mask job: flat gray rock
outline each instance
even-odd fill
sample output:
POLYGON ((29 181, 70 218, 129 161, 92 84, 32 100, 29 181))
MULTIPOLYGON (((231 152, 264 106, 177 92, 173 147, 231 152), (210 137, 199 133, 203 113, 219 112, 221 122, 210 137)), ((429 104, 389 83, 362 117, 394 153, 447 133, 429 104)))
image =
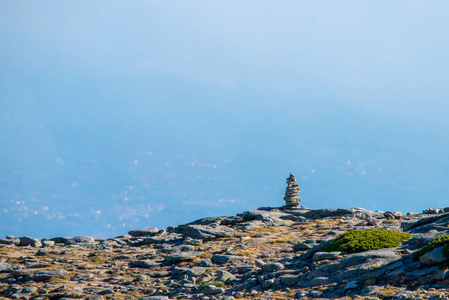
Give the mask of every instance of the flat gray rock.
POLYGON ((36 253, 37 256, 51 254, 61 255, 66 253, 71 250, 67 248, 54 248, 56 249, 48 248, 40 248, 36 253))
POLYGON ((246 257, 231 255, 224 255, 214 254, 211 259, 212 262, 218 264, 222 264, 231 262, 237 260, 241 260, 245 258, 247 258, 246 257))
POLYGON ((234 267, 234 272, 238 273, 239 274, 243 274, 249 272, 253 272, 251 271, 257 270, 257 267, 256 267, 252 265, 239 265, 234 267))
POLYGON ((334 252, 315 252, 313 256, 313 260, 315 261, 328 260, 334 260, 338 258, 338 257, 341 253, 340 251, 336 251, 334 252))
POLYGON ((432 229, 437 229, 435 228, 442 229, 438 231, 441 231, 449 229, 443 227, 449 223, 449 213, 444 213, 446 214, 435 215, 423 218, 416 221, 405 221, 401 223, 401 228, 408 231, 416 233, 421 232, 427 232, 432 229))
POLYGON ((393 249, 381 249, 377 250, 374 250, 351 254, 340 260, 334 263, 326 264, 308 273, 308 278, 339 276, 341 276, 336 279, 341 280, 363 275, 373 266, 379 267, 400 259, 402 257, 395 253, 393 249))
POLYGON ((235 279, 235 276, 231 273, 224 270, 220 270, 218 271, 217 272, 217 276, 215 280, 225 282, 229 281, 227 280, 235 279))
POLYGON ((267 263, 262 265, 261 267, 263 271, 268 272, 272 272, 284 269, 285 268, 284 265, 278 262, 273 262, 275 263, 267 263))
POLYGON ((6 272, 8 271, 13 267, 7 263, 4 262, 0 262, 0 272, 6 272))
POLYGON ((66 244, 70 245, 71 244, 91 244, 95 243, 95 239, 93 237, 87 236, 76 236, 66 241, 66 244))
POLYGON ((225 289, 220 287, 217 287, 213 285, 209 285, 209 286, 205 288, 202 290, 203 294, 207 295, 211 294, 215 294, 224 293, 225 291, 225 289))
POLYGON ((30 280, 38 282, 45 281, 49 280, 53 278, 58 278, 66 276, 69 274, 66 270, 62 269, 57 270, 39 271, 25 276, 25 281, 30 281, 30 280))
MULTIPOLYGON (((380 278, 386 274, 393 275, 396 271, 403 272, 404 270, 404 263, 401 261, 397 261, 392 263, 383 265, 384 266, 376 266, 376 268, 374 268, 370 269, 367 273, 363 274, 362 279, 366 280, 374 278, 380 278)), ((369 261, 375 263, 375 261, 369 261)))
POLYGON ((82 281, 89 280, 95 277, 94 276, 94 275, 90 273, 79 273, 81 274, 77 274, 69 279, 72 281, 82 281))
POLYGON ((138 229, 129 231, 128 234, 134 237, 147 237, 156 235, 159 231, 158 228, 145 228, 143 229, 138 229))
POLYGON ((254 220, 250 221, 237 224, 237 228, 241 230, 246 232, 256 228, 265 227, 266 225, 262 221, 258 220, 254 220))
POLYGON ((421 269, 415 270, 407 273, 407 275, 417 277, 425 276, 433 273, 439 270, 439 266, 432 266, 432 267, 421 269))
POLYGON ((34 269, 29 269, 25 268, 23 269, 19 269, 13 270, 10 272, 11 276, 16 277, 24 276, 32 274, 36 272, 36 270, 34 269))
POLYGON ((166 261, 173 262, 177 262, 186 260, 190 260, 202 254, 203 254, 203 252, 197 251, 194 251, 190 252, 184 252, 169 254, 164 256, 164 258, 166 261))
POLYGON ((227 237, 233 237, 235 234, 235 230, 226 226, 219 225, 214 227, 207 225, 185 225, 183 229, 184 229, 184 234, 190 237, 195 239, 210 240, 227 237))
POLYGON ((45 247, 50 247, 55 245, 55 242, 50 240, 41 240, 42 246, 45 247))
POLYGON ((357 253, 351 254, 347 256, 339 262, 342 266, 346 267, 358 265, 375 259, 383 259, 387 263, 400 259, 401 257, 400 255, 395 253, 395 248, 390 248, 384 249, 373 250, 357 253))
POLYGON ((301 215, 304 217, 311 219, 319 219, 331 217, 339 217, 348 215, 352 215, 361 218, 374 217, 378 217, 383 214, 376 212, 361 208, 353 208, 349 209, 337 208, 328 208, 322 209, 311 210, 301 215))
POLYGON ((186 274, 190 276, 199 276, 205 273, 207 269, 208 268, 201 267, 197 267, 195 266, 187 270, 186 274))
POLYGON ((294 285, 298 283, 301 277, 299 276, 283 276, 279 278, 281 283, 284 285, 289 287, 294 285))
POLYGON ((296 286, 300 288, 304 288, 320 286, 327 284, 329 281, 330 280, 326 277, 319 277, 309 280, 300 280, 296 286))
POLYGON ((142 240, 135 242, 133 242, 129 243, 133 246, 138 246, 155 244, 159 244, 164 243, 173 242, 181 240, 181 237, 177 235, 171 234, 170 235, 160 236, 154 236, 145 238, 142 240))
POLYGON ((159 265, 160 264, 150 260, 139 260, 137 261, 133 261, 128 264, 130 268, 152 268, 159 265))
POLYGON ((303 217, 311 219, 320 219, 328 217, 334 217, 348 215, 354 213, 349 209, 329 208, 327 209, 318 209, 309 211, 302 215, 303 217))
POLYGON ((20 244, 20 239, 16 238, 11 238, 9 239, 0 239, 0 244, 9 245, 16 245, 16 246, 20 244))
POLYGON ((179 252, 194 251, 195 249, 195 247, 191 245, 178 245, 180 246, 176 246, 168 248, 162 249, 161 252, 168 253, 179 252))

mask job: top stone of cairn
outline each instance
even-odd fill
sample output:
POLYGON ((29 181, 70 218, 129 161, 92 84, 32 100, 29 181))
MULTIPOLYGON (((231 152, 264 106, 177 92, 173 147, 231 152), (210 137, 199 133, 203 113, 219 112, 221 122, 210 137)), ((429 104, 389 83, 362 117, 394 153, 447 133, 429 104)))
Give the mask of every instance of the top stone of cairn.
POLYGON ((287 186, 284 199, 286 206, 292 207, 296 207, 300 204, 298 203, 302 200, 297 196, 299 196, 300 190, 297 183, 296 178, 291 172, 289 177, 286 181, 288 186, 287 186))

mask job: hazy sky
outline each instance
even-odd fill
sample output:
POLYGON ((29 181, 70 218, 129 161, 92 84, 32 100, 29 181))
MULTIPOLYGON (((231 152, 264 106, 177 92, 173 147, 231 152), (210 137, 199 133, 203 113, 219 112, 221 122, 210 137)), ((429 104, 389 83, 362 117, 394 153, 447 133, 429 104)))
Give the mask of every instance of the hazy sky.
MULTIPOLYGON (((157 179, 159 190, 148 203, 165 203, 164 211, 178 205, 191 212, 183 216, 167 213, 172 224, 209 214, 232 213, 265 205, 281 205, 285 179, 291 171, 299 177, 305 207, 365 207, 371 209, 412 211, 447 205, 448 160, 449 62, 449 3, 445 1, 50 1, 1 1, 0 6, 0 165, 1 214, 11 216, 12 231, 29 208, 11 208, 12 203, 35 199, 37 216, 48 203, 47 194, 56 199, 65 199, 82 179, 96 188, 83 190, 79 196, 88 199, 94 213, 112 204, 88 195, 99 190, 112 195, 113 187, 150 184, 157 179), (147 171, 130 169, 143 150, 158 154, 160 164, 147 171), (184 165, 211 167, 206 171, 177 170, 170 173, 164 171, 180 157, 185 157, 184 165), (212 177, 213 186, 192 179, 212 177), (64 175, 53 166, 65 163, 64 175), (92 161, 105 163, 90 170, 92 161), (203 203, 215 203, 209 210, 203 203), (186 191, 181 198, 178 188, 186 191), (228 203, 225 208, 216 203, 228 203)), ((156 221, 154 226, 166 226, 167 217, 156 221)), ((135 221, 133 226, 145 227, 152 224, 135 221)), ((134 207, 132 202, 120 202, 121 207, 134 207)), ((66 200, 65 205, 75 205, 73 200, 66 200)), ((26 233, 25 227, 15 234, 26 233)))

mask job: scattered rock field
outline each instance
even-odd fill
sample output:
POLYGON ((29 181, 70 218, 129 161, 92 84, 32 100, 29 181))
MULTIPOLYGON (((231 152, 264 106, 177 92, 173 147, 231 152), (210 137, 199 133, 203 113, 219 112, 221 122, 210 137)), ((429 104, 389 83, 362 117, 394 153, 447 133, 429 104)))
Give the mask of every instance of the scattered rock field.
POLYGON ((419 257, 416 253, 437 238, 449 234, 449 214, 447 209, 430 209, 421 214, 403 214, 396 212, 375 212, 360 208, 346 209, 309 209, 302 207, 265 207, 252 211, 244 212, 232 217, 205 218, 190 223, 161 230, 150 228, 134 230, 125 235, 101 240, 86 236, 39 239, 31 237, 8 237, 0 239, 0 299, 25 299, 46 300, 63 299, 132 299, 151 300, 186 299, 378 299, 449 299, 449 264, 444 239, 419 257), (394 248, 384 248, 352 253, 336 251, 325 252, 326 247, 333 239, 348 231, 373 228, 409 232, 412 236, 394 248))

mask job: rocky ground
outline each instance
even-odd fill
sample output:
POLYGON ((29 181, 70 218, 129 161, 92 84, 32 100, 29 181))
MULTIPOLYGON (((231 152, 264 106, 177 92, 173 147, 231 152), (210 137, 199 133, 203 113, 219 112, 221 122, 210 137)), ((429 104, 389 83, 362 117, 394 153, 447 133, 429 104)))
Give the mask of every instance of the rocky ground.
POLYGON ((232 217, 206 218, 190 223, 162 230, 151 228, 131 231, 128 235, 107 239, 96 239, 84 236, 74 237, 60 237, 40 240, 28 237, 0 239, 0 298, 5 299, 226 299, 311 299, 318 298, 339 299, 449 299, 449 274, 441 265, 447 258, 438 248, 419 259, 412 254, 434 238, 449 233, 449 214, 446 209, 428 210, 421 214, 404 214, 391 212, 375 212, 359 208, 349 209, 311 209, 279 207, 275 208, 261 208, 232 217), (322 252, 324 245, 340 234, 351 230, 364 228, 382 228, 409 232, 414 236, 396 248, 373 250, 351 254, 336 252, 322 252))

